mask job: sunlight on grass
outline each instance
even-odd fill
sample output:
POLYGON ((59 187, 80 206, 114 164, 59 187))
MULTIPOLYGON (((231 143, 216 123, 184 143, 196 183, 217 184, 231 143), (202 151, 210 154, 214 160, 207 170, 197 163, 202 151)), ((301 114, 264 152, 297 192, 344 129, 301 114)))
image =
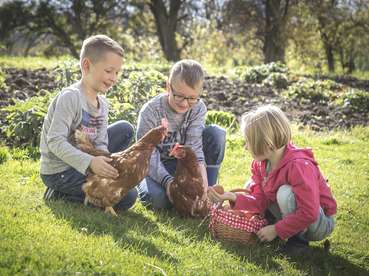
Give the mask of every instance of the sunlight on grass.
POLYGON ((45 56, 37 57, 24 57, 18 56, 20 57, 12 56, 0 56, 0 67, 12 67, 17 68, 32 69, 36 69, 40 68, 45 67, 50 69, 55 67, 59 64, 70 58, 70 57, 66 56, 54 57, 43 57, 45 56))
MULTIPOLYGON (((129 211, 120 214, 117 219, 105 214, 98 209, 58 201, 45 203, 42 199, 44 188, 38 175, 38 161, 29 160, 16 151, 6 151, 6 157, 0 167, 0 253, 0 275, 29 274, 35 275, 62 274, 93 274, 164 275, 238 275, 242 274, 253 275, 364 275, 369 273, 369 205, 366 201, 369 197, 369 128, 356 128, 351 131, 338 131, 327 133, 315 133, 308 130, 297 131, 294 126, 294 142, 299 146, 313 147, 315 156, 324 174, 328 179, 338 203, 337 227, 330 239, 331 243, 330 255, 325 255, 321 241, 312 243, 314 254, 300 259, 289 259, 275 253, 278 242, 247 247, 231 244, 223 244, 213 240, 208 231, 206 223, 200 226, 200 220, 178 218, 173 210, 157 212, 145 209, 139 202, 129 211)), ((250 175, 250 156, 243 148, 242 136, 236 134, 228 135, 226 155, 221 169, 220 182, 228 189, 243 187, 244 183, 250 175)))

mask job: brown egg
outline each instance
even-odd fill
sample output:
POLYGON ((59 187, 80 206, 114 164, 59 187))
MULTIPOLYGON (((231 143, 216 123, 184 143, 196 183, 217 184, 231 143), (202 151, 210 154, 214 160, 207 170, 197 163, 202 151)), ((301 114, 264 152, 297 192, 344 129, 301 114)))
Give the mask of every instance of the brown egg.
POLYGON ((216 185, 212 187, 218 194, 223 194, 224 192, 224 188, 220 185, 216 185))

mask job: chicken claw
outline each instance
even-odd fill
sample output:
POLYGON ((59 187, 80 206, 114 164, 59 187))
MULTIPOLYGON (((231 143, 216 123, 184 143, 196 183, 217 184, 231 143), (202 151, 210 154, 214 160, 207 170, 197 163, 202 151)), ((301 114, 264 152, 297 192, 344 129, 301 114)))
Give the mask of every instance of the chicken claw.
POLYGON ((118 217, 118 216, 112 207, 111 206, 109 207, 105 207, 105 213, 109 213, 114 216, 117 217, 118 217))

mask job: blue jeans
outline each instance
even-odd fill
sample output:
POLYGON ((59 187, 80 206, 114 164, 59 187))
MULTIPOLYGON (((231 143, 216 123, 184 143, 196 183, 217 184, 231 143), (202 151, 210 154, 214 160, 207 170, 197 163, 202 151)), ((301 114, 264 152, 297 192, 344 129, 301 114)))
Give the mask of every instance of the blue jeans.
MULTIPOLYGON (((317 241, 322 240, 331 234, 335 225, 333 216, 326 216, 322 208, 320 206, 319 215, 316 221, 310 225, 300 233, 298 235, 303 239, 309 241, 317 241)), ((296 206, 295 196, 290 185, 281 185, 277 192, 277 203, 271 205, 268 209, 274 216, 278 220, 282 219, 285 216, 290 213, 295 212, 296 206)))
MULTIPOLYGON (((47 187, 54 190, 57 195, 57 197, 68 201, 83 203, 85 196, 81 188, 86 181, 86 176, 73 168, 67 170, 56 174, 48 175, 41 174, 41 179, 47 187)), ((108 150, 113 153, 121 151, 128 147, 134 136, 134 129, 130 123, 123 121, 117 121, 109 126, 107 130, 109 139, 108 150)), ((126 210, 133 206, 137 198, 137 192, 136 188, 132 188, 128 193, 119 203, 114 206, 115 209, 126 210)))
MULTIPOLYGON (((220 166, 224 157, 226 137, 226 131, 222 128, 216 125, 210 125, 204 129, 202 136, 204 154, 205 158, 208 181, 210 186, 214 185, 217 181, 220 166)), ((140 199, 144 205, 153 207, 155 209, 167 209, 172 207, 172 205, 167 197, 165 188, 148 176, 137 186, 140 199)), ((171 160, 167 162, 163 162, 163 164, 167 170, 171 175, 175 175, 176 165, 176 160, 171 160)))

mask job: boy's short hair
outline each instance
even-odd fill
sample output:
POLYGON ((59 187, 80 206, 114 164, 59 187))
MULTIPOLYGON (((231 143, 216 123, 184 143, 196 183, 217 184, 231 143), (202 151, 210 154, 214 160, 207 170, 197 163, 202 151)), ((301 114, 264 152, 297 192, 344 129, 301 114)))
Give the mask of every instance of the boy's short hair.
MULTIPOLYGON (((177 81, 184 81, 186 85, 187 85, 195 90, 196 86, 203 83, 204 77, 204 72, 202 67, 201 64, 196 61, 189 59, 184 59, 175 63, 172 67, 170 71, 169 78, 169 83, 172 84, 177 81)), ((202 85, 201 84, 201 89, 202 89, 202 85)))
POLYGON ((122 57, 123 57, 124 52, 123 48, 119 45, 120 44, 109 37, 105 35, 94 35, 84 40, 82 46, 80 54, 80 62, 83 58, 87 58, 93 63, 98 62, 103 55, 108 52, 112 52, 122 57))
POLYGON ((266 105, 249 112, 242 116, 241 128, 245 137, 246 145, 254 156, 263 155, 269 150, 276 150, 288 144, 291 139, 291 130, 288 118, 286 116, 280 108, 272 105, 266 105))

